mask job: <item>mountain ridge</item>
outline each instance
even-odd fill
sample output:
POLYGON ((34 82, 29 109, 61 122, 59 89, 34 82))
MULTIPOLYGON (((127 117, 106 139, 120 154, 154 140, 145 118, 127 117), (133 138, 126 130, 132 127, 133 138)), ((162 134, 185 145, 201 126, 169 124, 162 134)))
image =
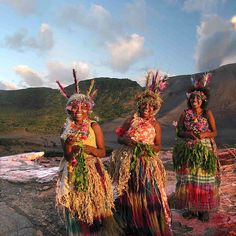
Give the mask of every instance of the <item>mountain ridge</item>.
MULTIPOLYGON (((61 95, 57 89, 45 88, 29 88, 25 89, 6 91, 0 90, 0 105, 1 109, 0 116, 0 134, 12 132, 16 130, 39 134, 58 134, 61 126, 63 125, 66 116, 64 110, 66 99, 61 95)), ((101 118, 100 122, 106 127, 105 132, 115 132, 108 128, 118 124, 135 109, 134 96, 144 90, 137 82, 127 79, 120 79, 105 77, 94 78, 95 85, 98 89, 98 94, 95 100, 96 105, 94 108, 95 114, 101 118)), ((224 143, 227 142, 236 144, 236 91, 236 64, 228 64, 211 71, 213 78, 210 84, 210 91, 211 95, 208 109, 212 110, 216 120, 220 142, 224 143)), ((193 75, 177 75, 169 78, 167 88, 163 94, 163 98, 164 102, 157 117, 163 128, 163 141, 172 144, 174 139, 174 130, 172 126, 172 122, 179 119, 179 116, 186 107, 186 91, 191 86, 190 77, 193 75)), ((89 87, 90 80, 80 82, 80 87, 83 92, 89 87)), ((71 95, 74 91, 74 86, 70 85, 65 88, 71 95)), ((198 73, 194 76, 199 76, 204 73, 198 73)), ((112 139, 116 139, 113 133, 112 139)))

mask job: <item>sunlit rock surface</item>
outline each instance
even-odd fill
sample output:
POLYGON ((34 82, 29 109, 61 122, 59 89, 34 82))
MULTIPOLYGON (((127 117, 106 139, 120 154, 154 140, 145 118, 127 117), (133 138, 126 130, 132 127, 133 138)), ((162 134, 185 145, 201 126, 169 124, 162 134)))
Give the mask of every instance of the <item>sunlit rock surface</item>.
MULTIPOLYGON (((55 207, 55 187, 59 162, 61 158, 56 157, 52 158, 43 157, 44 152, 23 154, 5 157, 0 157, 0 185, 1 189, 0 208, 0 235, 6 236, 11 235, 22 235, 26 236, 31 235, 45 236, 52 235, 65 235, 64 224, 55 207)), ((172 212, 172 225, 174 235, 192 236, 225 235, 236 235, 236 149, 228 149, 226 150, 219 150, 219 157, 222 167, 221 199, 219 211, 210 215, 210 221, 204 223, 196 219, 187 220, 183 218, 180 211, 173 208, 175 185, 175 173, 173 170, 172 155, 172 151, 162 151, 160 157, 163 162, 167 172, 167 180, 166 189, 172 212)), ((109 158, 105 158, 105 162, 107 166, 109 158)))
POLYGON ((1 192, 0 203, 0 236, 44 236, 57 235, 59 236, 66 235, 63 222, 55 207, 55 189, 57 174, 60 158, 52 158, 48 159, 42 156, 45 154, 42 152, 37 152, 4 157, 0 157, 0 188, 1 192))
POLYGON ((43 157, 44 153, 45 152, 31 152, 33 153, 28 153, 10 156, 2 157, 0 159, 0 178, 5 179, 9 181, 16 182, 25 182, 34 180, 41 183, 46 182, 52 181, 54 177, 55 177, 57 173, 58 167, 45 167, 39 164, 36 160, 37 160, 43 157))

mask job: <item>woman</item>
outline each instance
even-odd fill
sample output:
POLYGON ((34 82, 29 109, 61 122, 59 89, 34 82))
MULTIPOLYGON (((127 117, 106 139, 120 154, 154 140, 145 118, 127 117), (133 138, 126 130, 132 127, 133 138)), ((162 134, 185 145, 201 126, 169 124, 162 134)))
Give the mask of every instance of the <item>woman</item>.
POLYGON ((76 88, 76 93, 69 97, 65 92, 64 88, 58 83, 62 93, 68 97, 68 101, 66 107, 67 115, 67 119, 61 134, 62 145, 64 152, 64 159, 61 164, 61 174, 57 188, 57 204, 63 207, 65 213, 66 227, 68 235, 111 235, 116 234, 113 224, 112 210, 113 206, 113 197, 111 181, 101 162, 100 158, 105 157, 105 148, 102 130, 96 121, 92 120, 89 116, 94 104, 93 100, 96 92, 91 93, 93 83, 86 95, 78 93, 77 82, 75 72, 74 73, 76 88))
POLYGON ((165 189, 165 170, 161 161, 158 156, 161 146, 161 129, 160 125, 155 118, 155 114, 159 111, 161 103, 160 92, 160 87, 164 87, 164 80, 156 81, 160 79, 158 74, 154 75, 150 73, 148 78, 153 77, 151 86, 147 84, 145 92, 137 99, 137 112, 125 121, 122 127, 116 130, 119 137, 118 142, 125 145, 119 150, 114 152, 112 157, 111 172, 114 184, 115 184, 118 197, 115 202, 116 208, 115 216, 117 221, 127 235, 171 235, 170 224, 170 214, 165 189))
POLYGON ((209 91, 206 86, 209 82, 211 78, 211 74, 206 74, 203 78, 194 81, 194 86, 187 92, 188 102, 188 108, 182 114, 178 123, 178 130, 177 134, 179 138, 173 151, 173 161, 177 176, 176 193, 176 208, 185 209, 183 216, 186 218, 191 218, 197 216, 202 221, 209 221, 209 211, 216 210, 219 204, 219 185, 220 181, 219 172, 219 164, 217 160, 216 146, 214 139, 217 135, 217 131, 214 117, 211 111, 206 108, 209 100, 209 91))

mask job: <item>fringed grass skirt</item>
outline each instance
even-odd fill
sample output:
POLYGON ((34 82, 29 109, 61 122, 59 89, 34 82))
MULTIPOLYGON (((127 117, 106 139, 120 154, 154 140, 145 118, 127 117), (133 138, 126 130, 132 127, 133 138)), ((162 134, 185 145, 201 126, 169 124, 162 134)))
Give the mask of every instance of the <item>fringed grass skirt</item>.
MULTIPOLYGON (((219 162, 220 161, 216 160, 216 169, 214 174, 210 174, 205 170, 199 167, 199 168, 193 170, 186 164, 184 165, 176 171, 176 175, 177 179, 175 195, 175 207, 178 209, 186 209, 190 210, 194 212, 201 211, 213 211, 218 209, 219 205, 219 200, 220 200, 219 196, 220 174, 220 167, 219 162)), ((214 151, 216 155, 216 147, 213 140, 207 139, 201 142, 208 147, 210 151, 214 151)))
POLYGON ((74 185, 70 184, 68 171, 71 167, 71 164, 65 161, 62 165, 62 172, 57 184, 57 194, 56 198, 57 202, 57 206, 62 207, 64 211, 67 231, 68 235, 72 236, 83 235, 117 235, 116 229, 119 229, 115 225, 112 209, 114 208, 114 204, 111 181, 100 160, 94 157, 86 158, 86 164, 88 171, 88 191, 79 191, 75 189, 74 185))
POLYGON ((124 147, 120 150, 114 152, 112 158, 111 171, 114 183, 117 185, 118 197, 115 202, 116 208, 115 217, 117 221, 127 235, 154 235, 158 236, 163 235, 171 235, 170 223, 171 219, 165 191, 165 171, 161 161, 160 160, 157 155, 154 157, 150 157, 140 156, 136 162, 134 169, 130 170, 130 164, 132 161, 133 150, 128 147, 124 147))

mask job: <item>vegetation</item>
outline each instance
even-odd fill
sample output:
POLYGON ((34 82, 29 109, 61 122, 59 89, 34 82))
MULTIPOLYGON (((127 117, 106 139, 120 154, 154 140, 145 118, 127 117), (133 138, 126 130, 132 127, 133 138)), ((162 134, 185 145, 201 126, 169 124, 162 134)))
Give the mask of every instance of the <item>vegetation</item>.
MULTIPOLYGON (((63 124, 66 117, 64 110, 65 108, 66 99, 61 95, 57 89, 45 88, 27 88, 29 89, 24 89, 12 91, 0 91, 0 105, 1 109, 0 118, 0 132, 3 133, 15 130, 21 130, 34 133, 43 134, 51 134, 58 133, 63 124)), ((95 87, 99 90, 95 101, 96 105, 94 108, 94 113, 99 117, 101 122, 114 119, 120 117, 125 116, 133 109, 134 103, 133 99, 135 95, 141 91, 142 89, 137 83, 128 79, 95 78, 95 87)), ((80 84, 80 88, 82 92, 86 91, 90 85, 90 81, 82 81, 80 84)), ((70 94, 74 93, 74 86, 70 85, 66 89, 70 94)))

